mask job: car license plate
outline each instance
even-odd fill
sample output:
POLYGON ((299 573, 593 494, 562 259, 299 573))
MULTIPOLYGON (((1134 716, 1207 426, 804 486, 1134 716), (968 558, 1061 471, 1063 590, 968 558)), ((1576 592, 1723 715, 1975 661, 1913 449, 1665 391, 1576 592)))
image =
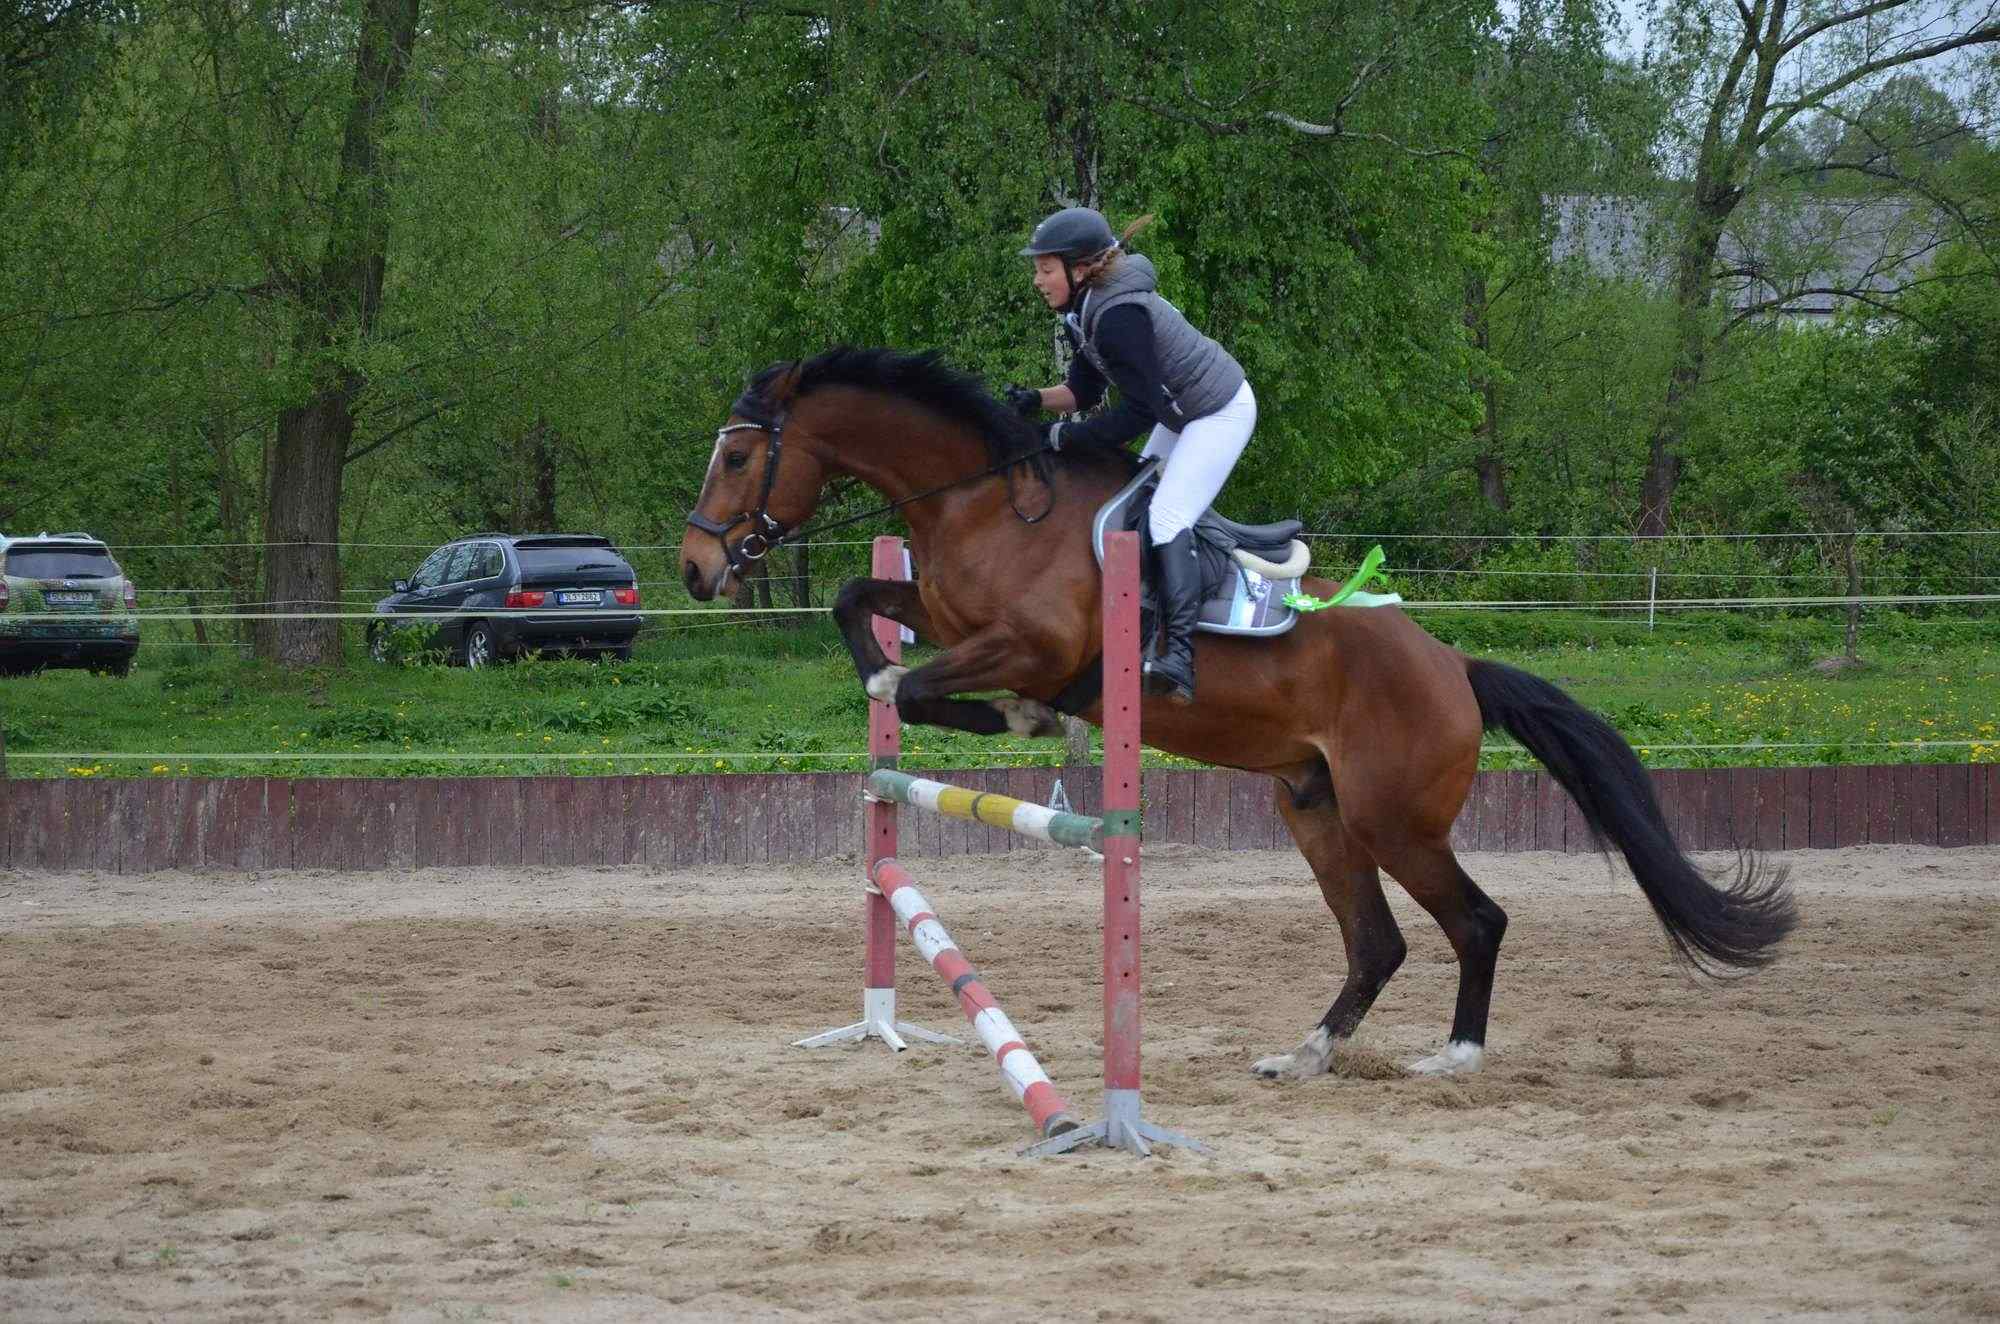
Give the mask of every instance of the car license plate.
POLYGON ((43 594, 46 604, 52 607, 85 607, 94 606, 96 602, 96 593, 88 591, 48 591, 43 594))
POLYGON ((567 591, 557 593, 557 600, 559 605, 600 605, 602 598, 602 591, 567 591))

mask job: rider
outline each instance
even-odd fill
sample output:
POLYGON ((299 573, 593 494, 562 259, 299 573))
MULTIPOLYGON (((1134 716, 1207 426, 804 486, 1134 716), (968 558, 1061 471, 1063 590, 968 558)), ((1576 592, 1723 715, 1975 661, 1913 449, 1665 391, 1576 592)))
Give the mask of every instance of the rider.
MULTIPOLYGON (((1072 206, 1043 219, 1020 254, 1034 259, 1033 283, 1048 305, 1059 314, 1075 352, 1063 384, 1041 389, 1008 387, 1006 401, 1025 412, 1038 408, 1066 414, 1094 408, 1110 384, 1119 387, 1119 404, 1092 419, 1047 424, 1046 439, 1052 450, 1082 444, 1121 445, 1151 427, 1141 458, 1164 460, 1149 514, 1149 537, 1159 570, 1156 587, 1163 630, 1161 650, 1143 667, 1146 690, 1191 703, 1195 684, 1192 639, 1202 603, 1201 575, 1192 526, 1218 495, 1256 426, 1256 399, 1237 361, 1158 294, 1155 269, 1144 256, 1126 252, 1103 216, 1093 209, 1072 206)), ((1153 219, 1146 215, 1125 229, 1127 241, 1153 219)))

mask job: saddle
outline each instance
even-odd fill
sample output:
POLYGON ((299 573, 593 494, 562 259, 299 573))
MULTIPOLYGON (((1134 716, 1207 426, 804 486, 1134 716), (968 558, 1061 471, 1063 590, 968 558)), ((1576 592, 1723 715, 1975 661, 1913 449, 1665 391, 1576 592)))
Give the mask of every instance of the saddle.
MULTIPOLYGON (((1296 623, 1298 613, 1283 601, 1310 568, 1310 549, 1297 537, 1304 524, 1297 519, 1252 526, 1227 519, 1209 510, 1193 526, 1203 575, 1204 603, 1197 625, 1198 631, 1264 638, 1287 633, 1296 623)), ((1143 530, 1160 471, 1158 460, 1144 462, 1136 476, 1099 509, 1092 525, 1092 546, 1099 565, 1103 564, 1105 535, 1112 531, 1143 530)), ((1152 558, 1147 556, 1142 567, 1142 635, 1150 639, 1156 618, 1152 558)))

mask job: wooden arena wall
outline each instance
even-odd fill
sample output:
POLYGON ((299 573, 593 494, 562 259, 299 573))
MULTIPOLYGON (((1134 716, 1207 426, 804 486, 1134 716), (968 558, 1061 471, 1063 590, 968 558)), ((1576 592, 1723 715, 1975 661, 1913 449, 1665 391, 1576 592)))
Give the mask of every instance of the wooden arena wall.
MULTIPOLYGON (((680 867, 812 860, 859 855, 859 775, 842 773, 592 777, 456 778, 0 779, 0 867, 133 873, 155 870, 387 869, 484 865, 680 867)), ((2000 765, 1917 765, 1667 770, 1654 773, 1669 820, 1683 845, 1692 850, 1829 848, 1875 843, 1943 846, 2000 845, 2000 765)), ((1221 770, 1154 770, 1144 774, 1145 840, 1224 849, 1264 849, 1288 845, 1267 777, 1221 770)), ((1484 772, 1454 830, 1454 845, 1470 851, 1584 851, 1593 848, 1577 809, 1541 772, 1484 772)), ((903 826, 900 854, 907 858, 1048 848, 998 829, 932 815, 911 815, 903 826)), ((1058 774, 1053 768, 926 773, 962 785, 1046 803, 1058 774)), ((1094 811, 1096 773, 1066 783, 1077 809, 1094 811)))

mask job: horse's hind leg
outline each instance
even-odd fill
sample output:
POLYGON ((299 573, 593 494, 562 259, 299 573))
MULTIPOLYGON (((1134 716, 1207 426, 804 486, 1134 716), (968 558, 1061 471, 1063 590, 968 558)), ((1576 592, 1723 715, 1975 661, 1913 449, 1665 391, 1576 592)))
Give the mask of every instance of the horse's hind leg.
POLYGON ((1323 768, 1318 777, 1319 793, 1296 794, 1280 783, 1277 804, 1295 841, 1314 871, 1326 903, 1340 926, 1348 968, 1340 991, 1317 1027, 1294 1051, 1261 1059, 1251 1066, 1254 1073, 1272 1079, 1299 1079, 1326 1072, 1336 1044, 1350 1038, 1384 986, 1403 961, 1407 947, 1384 897, 1375 860, 1347 829, 1325 784, 1323 768))
POLYGON ((1383 865, 1441 926, 1458 959, 1460 978, 1451 1036, 1442 1050, 1411 1064, 1410 1071, 1421 1074, 1446 1074, 1477 1070, 1482 1063, 1498 951, 1507 926, 1507 914, 1467 876, 1446 841, 1378 844, 1375 849, 1383 865))

